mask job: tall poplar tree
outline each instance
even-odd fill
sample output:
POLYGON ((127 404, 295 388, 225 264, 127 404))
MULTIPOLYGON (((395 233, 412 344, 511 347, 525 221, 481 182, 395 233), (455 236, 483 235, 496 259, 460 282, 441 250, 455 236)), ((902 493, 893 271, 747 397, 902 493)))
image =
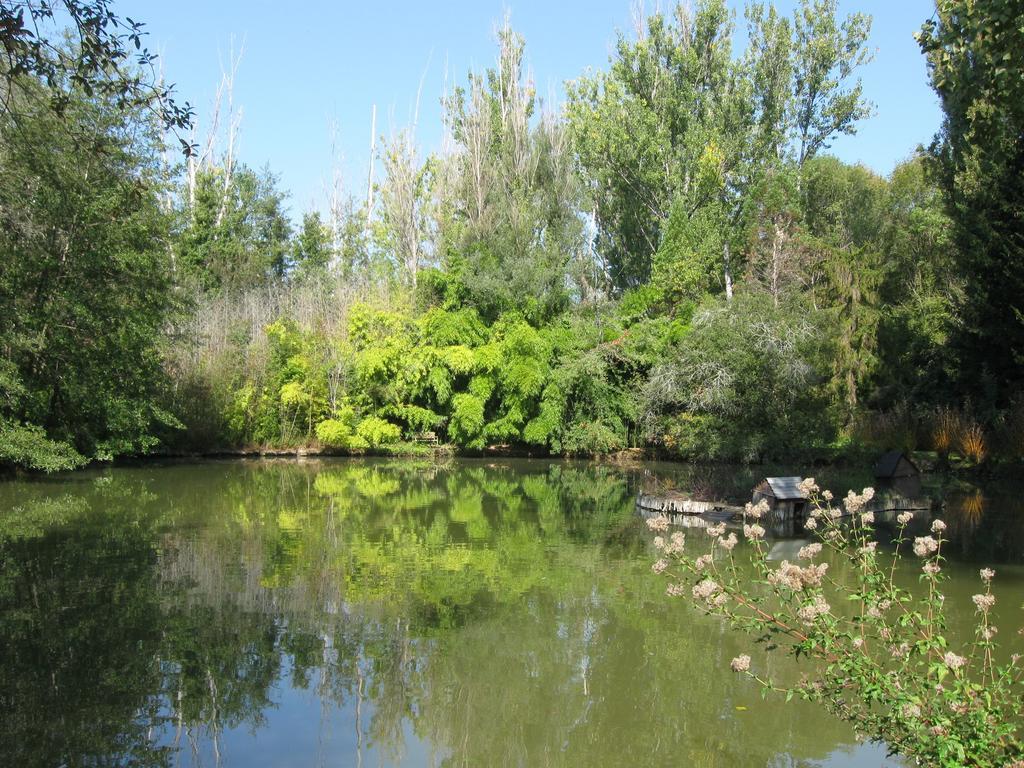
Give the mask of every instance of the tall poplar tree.
POLYGON ((942 129, 934 144, 949 214, 953 221, 960 271, 965 279, 957 347, 960 357, 962 391, 1001 406, 1010 400, 1024 382, 1024 185, 1024 40, 1024 4, 1019 0, 938 0, 935 15, 925 23, 917 38, 928 59, 932 84, 940 98, 945 116, 942 129))

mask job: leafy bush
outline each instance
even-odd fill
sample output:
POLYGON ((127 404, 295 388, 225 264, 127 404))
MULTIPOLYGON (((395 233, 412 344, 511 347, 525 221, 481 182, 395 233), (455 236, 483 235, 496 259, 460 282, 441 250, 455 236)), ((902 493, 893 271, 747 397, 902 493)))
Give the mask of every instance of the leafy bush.
POLYGON ((324 420, 317 424, 315 431, 317 439, 326 446, 338 449, 366 447, 362 443, 362 439, 357 437, 355 428, 356 418, 354 410, 349 406, 343 406, 332 417, 324 420))
POLYGON ((321 422, 316 426, 315 431, 318 440, 326 446, 333 448, 343 448, 348 447, 354 434, 350 426, 339 420, 335 419, 328 419, 321 422))
POLYGON ((467 448, 482 449, 485 444, 483 434, 484 422, 484 403, 480 398, 472 394, 462 393, 455 396, 452 401, 452 412, 448 427, 449 436, 459 445, 467 448))
POLYGON ((562 450, 569 455, 590 455, 610 453, 624 447, 621 436, 614 430, 599 422, 573 423, 565 429, 561 440, 562 450))
POLYGON ((377 447, 398 442, 401 437, 401 431, 399 427, 376 416, 370 416, 361 420, 356 427, 356 437, 370 447, 377 447))
POLYGON ((822 315, 801 304, 775 306, 767 296, 738 296, 731 302, 710 302, 695 315, 691 329, 681 338, 665 362, 653 367, 642 394, 641 418, 646 437, 688 458, 705 459, 716 458, 754 461, 775 455, 818 449, 833 442, 837 426, 832 416, 828 396, 828 327, 822 315), (713 436, 714 451, 703 447, 703 432, 713 436), (676 432, 674 445, 665 444, 662 436, 676 432))

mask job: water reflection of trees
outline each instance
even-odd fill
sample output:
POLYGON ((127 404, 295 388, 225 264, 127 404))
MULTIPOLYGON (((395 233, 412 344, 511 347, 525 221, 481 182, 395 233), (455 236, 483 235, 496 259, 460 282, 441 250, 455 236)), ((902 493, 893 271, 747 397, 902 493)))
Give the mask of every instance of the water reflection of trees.
POLYGON ((111 479, 65 497, 66 509, 49 490, 39 491, 20 520, 35 519, 33 526, 0 524, 0 642, 16 651, 0 673, 0 757, 15 765, 103 762, 167 765, 175 754, 225 755, 232 730, 261 727, 280 685, 313 691, 326 708, 344 708, 357 719, 360 749, 371 746, 392 763, 404 753, 409 728, 450 765, 766 765, 783 749, 797 758, 819 757, 850 734, 813 709, 762 704, 759 693, 727 673, 727 660, 743 649, 714 622, 668 602, 638 551, 647 546, 633 515, 634 478, 618 470, 560 464, 460 464, 444 467, 402 462, 354 462, 323 465, 212 465, 114 473, 111 479))
POLYGON ((952 552, 961 560, 988 565, 997 565, 1005 563, 1018 563, 1024 560, 1024 518, 1021 514, 1021 497, 1019 488, 1009 487, 1004 483, 994 483, 984 490, 971 486, 955 486, 945 493, 944 516, 949 526, 949 534, 952 541, 952 552))
POLYGON ((78 496, 46 498, 35 505, 23 505, 2 518, 6 529, 0 539, 0 647, 4 652, 0 671, 0 764, 15 766, 103 764, 132 757, 138 765, 161 765, 167 760, 164 751, 146 748, 148 727, 156 718, 156 704, 160 689, 159 659, 163 618, 155 598, 159 588, 155 553, 137 520, 117 520, 127 525, 105 526, 82 520, 73 537, 60 530, 45 530, 46 521, 81 520, 89 509, 78 496))

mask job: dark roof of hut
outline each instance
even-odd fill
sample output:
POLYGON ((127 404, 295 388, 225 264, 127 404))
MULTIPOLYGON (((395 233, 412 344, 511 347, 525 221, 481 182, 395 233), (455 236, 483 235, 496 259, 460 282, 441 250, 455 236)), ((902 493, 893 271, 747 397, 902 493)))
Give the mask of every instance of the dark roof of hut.
POLYGON ((802 481, 801 477, 793 476, 788 477, 770 477, 766 479, 774 498, 778 500, 801 500, 806 499, 806 494, 802 492, 799 486, 802 481))
POLYGON ((893 477, 899 465, 901 459, 905 460, 916 473, 917 467, 911 459, 902 451, 894 450, 885 453, 878 459, 873 470, 875 478, 888 478, 893 477))

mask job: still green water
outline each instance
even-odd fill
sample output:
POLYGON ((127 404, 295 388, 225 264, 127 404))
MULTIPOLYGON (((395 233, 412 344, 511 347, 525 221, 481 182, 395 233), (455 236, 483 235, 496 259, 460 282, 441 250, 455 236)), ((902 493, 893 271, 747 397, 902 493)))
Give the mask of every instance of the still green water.
MULTIPOLYGON (((740 494, 757 479, 740 471, 648 465, 630 469, 541 461, 456 461, 442 465, 416 461, 341 460, 317 462, 211 462, 86 471, 53 479, 0 482, 0 766, 160 765, 177 766, 865 766, 896 765, 879 745, 859 744, 851 729, 809 704, 762 698, 758 687, 728 671, 729 659, 750 649, 750 641, 664 594, 665 582, 651 573, 651 538, 633 508, 637 490, 655 481, 740 494)), ((984 536, 986 497, 950 493, 957 553, 967 562, 955 570, 950 594, 970 595, 978 556, 996 564, 1019 559, 1024 543, 1019 526, 984 536)), ((1000 566, 1001 604, 1020 606, 1024 582, 1017 566, 1000 566)), ((778 654, 768 662, 778 676, 811 671, 778 654)), ((1010 637, 1016 613, 1001 628, 1010 637)))

